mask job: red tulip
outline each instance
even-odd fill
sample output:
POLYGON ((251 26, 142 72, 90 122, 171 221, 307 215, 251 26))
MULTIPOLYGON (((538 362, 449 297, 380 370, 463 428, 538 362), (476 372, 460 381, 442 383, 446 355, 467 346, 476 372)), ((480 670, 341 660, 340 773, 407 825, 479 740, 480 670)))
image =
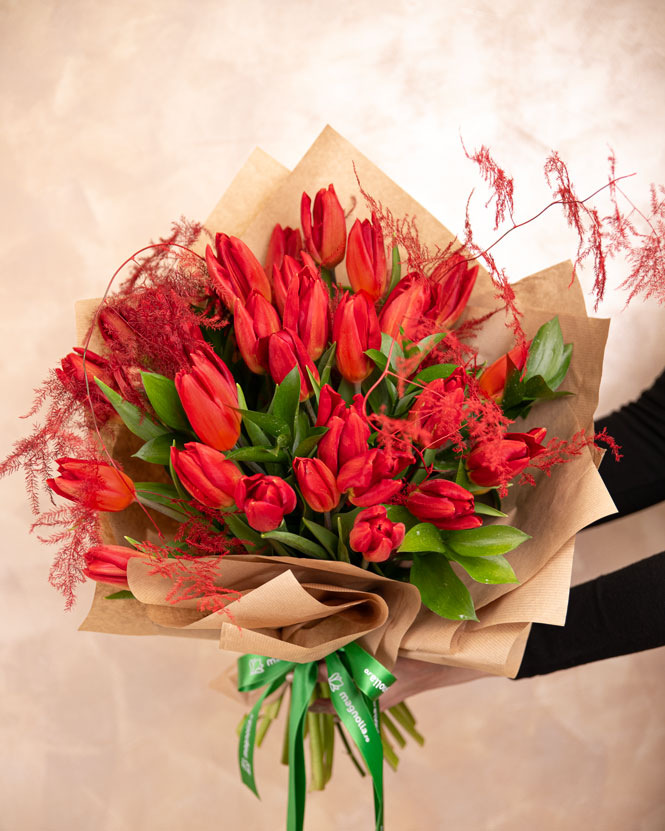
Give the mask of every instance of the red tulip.
POLYGON ((436 379, 425 386, 409 413, 409 420, 418 426, 420 443, 430 448, 439 448, 456 435, 464 418, 465 387, 468 381, 464 368, 458 367, 451 375, 444 379, 436 379))
POLYGON ((529 342, 517 346, 499 358, 482 372, 478 379, 478 384, 487 396, 498 402, 502 399, 506 382, 509 375, 516 369, 520 371, 524 368, 528 357, 529 342))
POLYGON ((197 442, 188 442, 183 450, 171 447, 171 460, 173 468, 184 487, 196 500, 209 507, 219 509, 229 507, 234 504, 235 488, 243 474, 232 461, 226 460, 222 453, 204 444, 197 442))
POLYGON ((206 249, 206 261, 211 280, 218 294, 229 310, 233 310, 236 297, 246 303, 251 291, 256 290, 269 301, 271 300, 271 287, 263 268, 247 245, 239 239, 219 232, 216 236, 216 257, 209 245, 206 249))
POLYGON ((301 203, 301 221, 306 247, 316 263, 326 268, 333 268, 343 260, 346 242, 346 229, 344 212, 331 184, 328 188, 319 190, 314 199, 313 221, 311 211, 311 198, 303 192, 301 203))
POLYGON ((285 302, 283 318, 284 328, 296 333, 302 341, 310 357, 314 361, 320 357, 328 345, 330 334, 330 319, 329 294, 323 281, 319 275, 312 276, 308 268, 303 268, 290 282, 285 302))
POLYGON ((133 482, 126 474, 108 464, 92 460, 62 458, 57 460, 59 477, 46 480, 48 486, 58 494, 73 501, 78 502, 93 510, 114 512, 123 510, 133 502, 136 494, 133 482))
POLYGON ((257 374, 265 373, 265 368, 261 365, 257 357, 258 340, 282 329, 281 322, 278 314, 274 307, 257 291, 251 291, 246 304, 237 298, 233 309, 234 319, 234 329, 238 347, 244 361, 251 371, 257 374))
POLYGON ((469 478, 473 483, 482 487, 493 487, 502 485, 523 471, 534 457, 544 452, 544 448, 541 443, 546 433, 546 428, 535 428, 525 433, 506 433, 503 439, 481 442, 473 448, 466 461, 469 478))
POLYGON ((302 243, 300 230, 288 227, 282 228, 280 224, 276 224, 270 238, 264 269, 267 277, 271 280, 273 273, 273 267, 281 268, 285 255, 294 258, 298 256, 302 248, 302 243))
POLYGON ((293 468, 303 497, 309 506, 314 510, 320 512, 330 511, 338 505, 341 497, 333 472, 319 459, 301 458, 296 457, 293 462, 293 468))
POLYGON ((209 348, 191 354, 192 369, 178 372, 175 379, 176 388, 184 409, 191 424, 199 438, 205 443, 218 450, 227 450, 234 446, 240 434, 241 416, 238 410, 238 401, 236 385, 232 375, 222 360, 209 348))
POLYGON ((297 335, 290 331, 283 329, 259 340, 256 354, 261 365, 266 367, 275 383, 279 384, 294 367, 298 367, 300 375, 301 385, 300 401, 304 401, 314 392, 307 371, 308 367, 316 380, 319 380, 318 370, 310 358, 301 339, 297 335))
POLYGON ((479 266, 470 267, 466 258, 459 253, 455 253, 436 266, 431 276, 431 280, 437 286, 437 308, 436 317, 437 327, 443 330, 451 326, 459 317, 467 304, 476 280, 479 266))
POLYGON ((306 251, 301 251, 300 256, 302 262, 288 255, 284 256, 283 263, 279 269, 275 264, 272 271, 272 283, 274 300, 280 315, 284 314, 286 298, 291 281, 304 269, 311 278, 316 278, 319 274, 319 270, 314 261, 306 251))
POLYGON ((372 449, 346 462, 342 467, 337 477, 337 484, 341 492, 347 492, 351 503, 357 506, 368 507, 389 501, 402 488, 402 482, 394 480, 394 476, 403 471, 413 460, 411 454, 401 453, 393 453, 390 457, 383 449, 372 449))
POLYGON ((74 346, 74 350, 61 360, 61 368, 55 369, 55 373, 62 384, 77 401, 86 403, 90 400, 95 417, 98 421, 105 422, 115 411, 103 394, 95 382, 96 377, 111 388, 115 387, 114 379, 107 361, 90 349, 86 350, 74 346))
POLYGON ((132 557, 145 556, 143 553, 127 547, 115 545, 104 545, 93 546, 84 556, 88 567, 83 570, 84 575, 90 579, 101 582, 123 586, 127 587, 127 563, 132 557))
POLYGON ((349 233, 346 257, 346 268, 351 285, 356 292, 362 290, 368 294, 374 302, 379 300, 385 292, 387 281, 387 264, 382 231, 380 224, 374 212, 371 221, 367 220, 356 220, 349 233))
POLYGON ((375 363, 363 353, 369 349, 381 349, 381 336, 378 320, 374 304, 369 296, 363 290, 353 295, 347 292, 344 293, 335 313, 333 327, 333 340, 337 343, 336 356, 337 367, 344 378, 354 384, 362 382, 372 371, 375 363))
POLYGON ((322 436, 317 446, 317 455, 336 476, 346 462, 368 451, 368 442, 371 431, 368 423, 355 407, 349 408, 344 407, 338 410, 341 415, 331 416, 325 425, 329 430, 322 436))
POLYGON ((432 287, 430 281, 414 272, 404 276, 389 295, 383 307, 380 318, 380 329, 392 337, 397 339, 401 328, 408 339, 416 341, 435 302, 432 287))
POLYGON ((441 529, 457 530, 478 527, 482 524, 481 518, 474 515, 474 496, 464 488, 453 482, 443 479, 434 479, 422 483, 410 493, 406 501, 406 508, 422 522, 431 523, 441 529))
MULTIPOLYGON (((347 408, 347 405, 343 398, 329 384, 325 384, 321 389, 319 399, 316 426, 325 426, 332 416, 339 416, 343 417, 344 412, 347 408)), ((363 413, 363 396, 357 393, 354 397, 353 407, 361 414, 363 413)))
POLYGON ((249 525, 256 530, 263 533, 276 529, 281 523, 285 514, 289 513, 295 509, 297 500, 294 490, 283 480, 276 476, 270 476, 262 474, 242 477, 238 483, 235 493, 235 501, 238 509, 245 512, 249 525))
POLYGON ((349 536, 349 542, 352 549, 362 553, 365 560, 373 562, 381 562, 387 560, 390 556, 403 542, 405 534, 405 525, 401 523, 395 523, 388 519, 386 508, 380 504, 360 512, 355 518, 354 525, 349 536))

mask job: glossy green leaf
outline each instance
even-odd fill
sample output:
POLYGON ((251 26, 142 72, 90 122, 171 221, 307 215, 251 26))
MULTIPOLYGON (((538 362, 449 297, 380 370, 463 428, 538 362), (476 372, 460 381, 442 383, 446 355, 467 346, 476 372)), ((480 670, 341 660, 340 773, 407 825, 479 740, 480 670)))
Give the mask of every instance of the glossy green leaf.
POLYGON ((432 523, 419 523, 408 530, 402 543, 398 550, 400 553, 407 552, 433 552, 446 553, 446 547, 441 537, 441 532, 432 523))
POLYGON ((95 382, 131 432, 146 441, 169 432, 168 428, 157 424, 136 406, 126 401, 116 392, 99 379, 95 378, 95 382))
POLYGON ((397 285, 401 277, 401 264, 398 246, 393 243, 391 254, 391 272, 388 290, 387 294, 390 294, 397 285))
MULTIPOLYGON (((245 419, 243 423, 248 436, 253 446, 271 446, 270 440, 261 428, 250 419, 245 419)), ((236 383, 238 397, 239 407, 241 411, 247 411, 247 407, 246 398, 243 390, 240 384, 236 383)))
POLYGON ((345 542, 348 538, 349 531, 345 530, 345 526, 342 517, 347 515, 339 515, 337 518, 338 540, 337 555, 337 559, 344 562, 350 563, 350 557, 349 550, 345 542))
POLYGON ((271 403, 268 412, 287 425, 292 436, 295 429, 295 421, 299 405, 301 387, 300 372, 296 364, 277 386, 271 403))
POLYGON ((176 430, 186 431, 190 429, 189 422, 181 403, 173 380, 160 374, 145 372, 141 372, 141 377, 146 394, 159 419, 165 424, 176 430))
POLYGON ((170 451, 174 441, 177 447, 181 450, 184 443, 184 438, 173 433, 166 433, 150 440, 143 445, 133 456, 149 463, 168 466, 170 458, 170 451))
POLYGON ((519 582, 511 566, 503 556, 485 557, 465 557, 455 554, 453 558, 469 575, 475 581, 487 584, 502 584, 519 582))
POLYGON ((531 537, 515 527, 504 525, 490 525, 477 528, 464 530, 442 531, 441 533, 446 545, 456 554, 468 557, 482 557, 502 555, 514 549, 531 537))
POLYGON ((365 350, 365 354, 375 363, 380 372, 384 371, 387 365, 388 361, 387 356, 380 351, 376 349, 369 349, 365 350))
POLYGON ((419 390, 423 386, 435 380, 448 378, 458 367, 453 364, 438 364, 426 368, 417 374, 411 381, 406 390, 407 394, 412 392, 415 384, 417 384, 419 390))
POLYGON ((245 423, 248 421, 260 427, 263 432, 274 437, 282 435, 289 435, 291 427, 281 418, 275 415, 243 409, 239 409, 245 423))
POLYGON ((336 559, 338 543, 338 536, 328 529, 321 525, 311 520, 303 519, 303 523, 318 540, 327 551, 332 559, 336 559))
POLYGON ((229 513, 224 515, 224 522, 233 535, 239 540, 250 544, 248 548, 254 554, 254 547, 259 549, 265 547, 265 544, 261 537, 260 533, 253 529, 236 514, 229 513))
POLYGON ((278 448, 258 446, 259 447, 243 447, 228 451, 224 455, 226 459, 237 461, 270 462, 282 462, 287 461, 288 457, 286 453, 278 448))
POLYGON ((322 436, 328 431, 329 427, 316 427, 310 429, 308 436, 301 441, 295 449, 294 454, 295 457, 306 457, 315 449, 322 436))
POLYGON ((134 597, 133 593, 128 590, 121 590, 105 596, 105 599, 133 599, 134 597))
POLYGON ((318 364, 318 368, 320 379, 320 386, 322 387, 329 382, 331 372, 335 362, 336 349, 337 345, 334 341, 327 351, 321 357, 318 364))
POLYGON ((472 598, 466 586, 454 572, 448 560, 439 554, 415 554, 410 572, 410 582, 418 587, 423 604, 440 616, 444 618, 455 620, 477 620, 472 598))
POLYGON ((321 559, 330 559, 324 548, 318 544, 304 537, 290 532, 276 530, 261 534, 262 539, 274 540, 290 547, 309 556, 321 559))
POLYGON ((137 499, 140 503, 180 522, 185 521, 190 515, 184 505, 176 489, 172 486, 161 483, 141 482, 135 484, 137 499))
POLYGON ((491 506, 476 500, 475 504, 474 513, 479 515, 483 515, 495 517, 500 517, 505 518, 507 514, 491 506))

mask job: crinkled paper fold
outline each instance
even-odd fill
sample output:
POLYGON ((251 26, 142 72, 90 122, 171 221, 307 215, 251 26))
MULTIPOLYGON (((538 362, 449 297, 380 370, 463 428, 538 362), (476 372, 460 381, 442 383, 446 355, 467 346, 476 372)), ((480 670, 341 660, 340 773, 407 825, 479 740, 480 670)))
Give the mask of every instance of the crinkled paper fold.
MULTIPOLYGON (((590 448, 567 463, 553 467, 551 477, 539 476, 537 487, 512 487, 505 504, 509 522, 532 537, 508 556, 520 583, 497 586, 478 584, 460 572, 475 600, 478 622, 446 621, 420 605, 417 588, 340 562, 251 555, 225 556, 219 562, 219 585, 239 592, 222 613, 203 614, 193 600, 173 605, 166 598, 171 586, 169 579, 151 574, 148 563, 131 559, 127 576, 136 599, 105 600, 112 587, 99 584, 83 630, 128 634, 161 634, 218 638, 221 649, 262 654, 300 662, 316 660, 355 639, 390 668, 398 655, 430 662, 471 668, 512 677, 518 671, 531 622, 563 625, 565 620, 576 532, 615 509, 597 471, 598 454, 590 448)), ((275 222, 298 227, 300 197, 333 183, 351 222, 368 214, 356 181, 354 165, 364 189, 398 216, 414 216, 421 239, 430 249, 447 246, 453 235, 331 128, 326 128, 291 174, 259 149, 253 153, 209 218, 206 228, 241 236, 262 260, 275 222)), ((583 296, 569 263, 561 263, 513 284, 526 335, 531 338, 541 325, 557 313, 565 340, 574 344, 572 363, 563 385, 574 396, 537 404, 519 430, 546 425, 549 437, 570 438, 581 429, 592 431, 609 321, 587 317, 583 296)), ((103 518, 104 533, 109 542, 121 541, 125 534, 140 539, 154 538, 141 511, 133 509, 103 518)), ((493 360, 513 345, 501 311, 486 322, 475 343, 484 359, 493 360)), ((482 268, 465 315, 474 318, 498 308, 491 281, 482 268)), ((131 437, 118 430, 114 452, 131 476, 136 467, 136 479, 154 478, 154 466, 138 475, 142 463, 128 457, 136 448, 131 437)), ((97 301, 84 301, 77 306, 79 336, 85 331, 97 301)))

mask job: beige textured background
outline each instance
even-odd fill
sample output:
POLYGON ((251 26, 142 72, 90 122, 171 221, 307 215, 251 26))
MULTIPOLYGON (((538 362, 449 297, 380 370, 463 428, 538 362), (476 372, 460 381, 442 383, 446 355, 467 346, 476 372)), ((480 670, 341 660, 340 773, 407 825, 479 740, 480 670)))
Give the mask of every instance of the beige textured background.
MULTIPOLYGON (((328 121, 450 228, 460 229, 466 194, 478 182, 460 150, 459 132, 470 146, 487 143, 517 178, 517 216, 527 216, 547 201, 539 165, 550 148, 559 148, 584 194, 602 182, 607 144, 615 147, 622 171, 639 171, 630 193, 641 199, 650 180, 665 181, 663 88, 665 12, 660 0, 453 3, 410 0, 313 2, 138 0, 94 3, 77 0, 0 0, 0 81, 2 389, 0 456, 25 427, 16 418, 29 408, 32 389, 74 342, 72 301, 97 294, 124 256, 160 234, 181 214, 203 219, 256 144, 291 167, 328 121)), ((2 620, 0 828, 15 831, 175 831, 182 828, 280 829, 283 823, 285 771, 274 763, 280 738, 275 734, 258 756, 261 804, 240 786, 235 766, 235 725, 242 711, 206 686, 229 659, 211 643, 169 639, 133 639, 76 632, 93 588, 86 586, 76 611, 63 615, 61 600, 46 584, 50 552, 26 533, 30 520, 19 477, 0 483, 3 517, 2 620)), ((664 649, 521 682, 492 679, 424 694, 413 703, 429 744, 404 752, 399 778, 387 773, 388 830, 455 829, 462 831, 554 831, 583 827, 605 831, 656 831, 665 828, 663 695, 664 649)), ((632 398, 656 376, 665 361, 664 309, 636 303, 624 313, 618 294, 600 309, 613 319, 601 395, 601 414, 632 398)), ((665 505, 582 535, 574 575, 580 581, 663 549, 665 505)), ((341 757, 330 789, 307 800, 308 831, 371 828, 370 789, 341 757)), ((496 254, 516 278, 572 255, 570 236, 553 214, 512 238, 496 254)))

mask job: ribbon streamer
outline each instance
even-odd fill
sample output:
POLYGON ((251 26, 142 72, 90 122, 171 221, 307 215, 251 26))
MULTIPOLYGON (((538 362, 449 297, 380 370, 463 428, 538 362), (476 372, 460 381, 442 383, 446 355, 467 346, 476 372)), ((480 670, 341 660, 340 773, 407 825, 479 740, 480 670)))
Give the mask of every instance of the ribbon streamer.
MULTIPOLYGON (((238 690, 248 691, 266 687, 248 715, 241 730, 239 744, 239 762, 242 781, 259 797, 255 781, 253 758, 257 722, 263 701, 285 683, 289 673, 293 673, 288 731, 289 763, 289 793, 287 813, 287 831, 303 831, 306 785, 306 773, 304 747, 304 728, 305 718, 318 675, 318 662, 300 664, 257 655, 245 655, 238 659, 238 690)), ((375 831, 383 831, 383 751, 380 733, 380 716, 378 698, 395 681, 395 677, 378 661, 356 643, 351 643, 326 657, 330 697, 334 708, 365 761, 373 780, 375 817, 375 831)))

